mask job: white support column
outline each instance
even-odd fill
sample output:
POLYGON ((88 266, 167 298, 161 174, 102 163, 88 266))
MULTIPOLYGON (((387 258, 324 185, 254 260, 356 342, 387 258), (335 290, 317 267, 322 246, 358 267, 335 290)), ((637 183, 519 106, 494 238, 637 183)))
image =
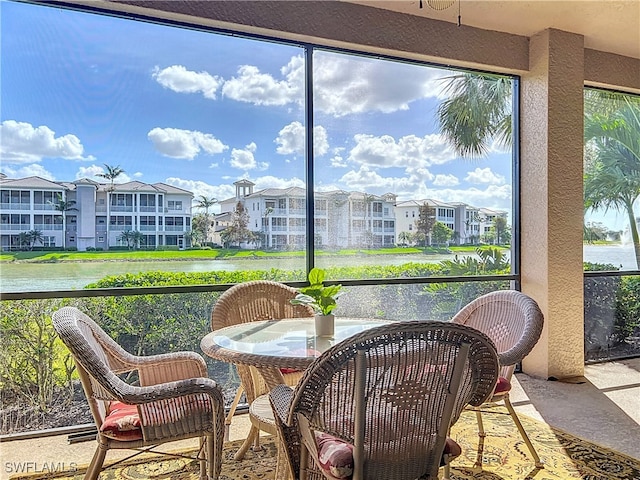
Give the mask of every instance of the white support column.
POLYGON ((536 347, 523 364, 523 371, 542 378, 554 377, 558 378, 582 375, 584 366, 584 318, 582 250, 583 220, 583 123, 584 41, 581 35, 550 29, 535 35, 530 42, 530 70, 522 76, 521 95, 521 165, 522 289, 539 303, 545 317, 545 327, 541 338, 536 347))

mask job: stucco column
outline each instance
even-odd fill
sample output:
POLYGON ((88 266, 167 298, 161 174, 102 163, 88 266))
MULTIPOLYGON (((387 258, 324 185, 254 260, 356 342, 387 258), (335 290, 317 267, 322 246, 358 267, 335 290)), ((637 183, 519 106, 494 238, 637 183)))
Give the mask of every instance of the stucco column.
POLYGON ((522 370, 532 375, 545 378, 554 377, 559 378, 582 375, 584 367, 583 260, 582 240, 583 232, 583 119, 584 43, 581 35, 550 29, 536 34, 530 40, 530 70, 521 78, 521 170, 522 290, 538 302, 545 316, 545 324, 542 336, 535 349, 524 361, 522 370))

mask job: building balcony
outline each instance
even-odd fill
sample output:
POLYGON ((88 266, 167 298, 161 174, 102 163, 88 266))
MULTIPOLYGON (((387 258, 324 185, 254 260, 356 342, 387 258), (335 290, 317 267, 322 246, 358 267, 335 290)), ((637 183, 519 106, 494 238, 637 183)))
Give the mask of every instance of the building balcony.
POLYGON ((0 231, 27 231, 31 229, 31 226, 27 224, 3 224, 1 225, 0 226, 0 231))
POLYGON ((34 229, 44 231, 59 231, 63 228, 62 224, 34 224, 34 229))
POLYGON ((47 203, 43 204, 37 203, 33 205, 33 210, 40 210, 51 211, 56 210, 55 206, 51 204, 47 203))
POLYGON ((31 209, 31 205, 27 203, 26 204, 18 203, 0 203, 0 210, 29 210, 31 209))
POLYGON ((111 206, 110 211, 111 213, 122 212, 133 212, 135 207, 131 206, 111 206))

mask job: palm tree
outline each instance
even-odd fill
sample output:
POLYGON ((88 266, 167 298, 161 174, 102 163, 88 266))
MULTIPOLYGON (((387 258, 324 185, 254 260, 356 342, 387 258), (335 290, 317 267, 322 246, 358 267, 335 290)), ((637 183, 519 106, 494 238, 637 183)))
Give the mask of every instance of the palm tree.
POLYGON ((405 231, 401 231, 398 235, 398 241, 401 245, 406 246, 410 244, 412 235, 409 232, 405 231))
POLYGON ((490 74, 464 73, 445 78, 446 83, 442 91, 449 96, 439 106, 437 111, 440 130, 457 154, 464 158, 475 158, 485 156, 491 142, 495 137, 503 146, 512 146, 512 110, 511 106, 512 86, 511 79, 490 74))
POLYGON ((134 247, 137 249, 141 248, 146 243, 144 233, 143 235, 141 231, 136 230, 132 232, 132 240, 134 244, 134 247))
POLYGON ((22 250, 25 248, 29 248, 29 247, 31 243, 31 238, 28 232, 20 232, 18 236, 18 242, 20 250, 22 250))
POLYGON ((42 231, 35 229, 27 231, 26 233, 29 245, 29 250, 32 250, 36 243, 38 242, 43 243, 44 238, 43 233, 42 231))
POLYGON ((586 209, 610 209, 623 210, 627 215, 636 258, 636 263, 640 268, 640 240, 633 203, 640 197, 640 102, 629 99, 615 112, 587 114, 585 118, 585 143, 590 143, 586 153, 593 155, 586 161, 584 189, 585 205, 586 209))
POLYGON ((205 214, 204 212, 206 223, 205 238, 205 242, 209 241, 210 222, 209 219, 209 208, 218 203, 218 199, 212 197, 208 197, 204 195, 200 195, 196 202, 195 208, 200 208, 205 210, 205 214))
POLYGON ((75 207, 76 201, 71 200, 67 201, 63 200, 62 196, 58 193, 56 202, 48 202, 53 206, 55 210, 61 212, 62 220, 62 249, 65 250, 66 246, 66 212, 71 211, 79 211, 75 207))
POLYGON ((363 236, 365 245, 368 248, 373 248, 374 239, 373 226, 373 209, 372 207, 375 196, 364 192, 363 197, 364 207, 365 231, 363 236))
POLYGON ((112 166, 104 164, 106 171, 105 173, 96 174, 96 176, 104 178, 110 181, 110 185, 108 189, 107 200, 107 211, 106 234, 107 241, 106 244, 106 248, 108 251, 109 247, 110 213, 111 196, 114 189, 114 180, 119 176, 126 172, 119 166, 112 166))
POLYGON ((132 241, 131 243, 132 238, 132 234, 133 232, 129 230, 125 230, 119 235, 117 239, 121 241, 126 243, 129 250, 131 249, 132 241))

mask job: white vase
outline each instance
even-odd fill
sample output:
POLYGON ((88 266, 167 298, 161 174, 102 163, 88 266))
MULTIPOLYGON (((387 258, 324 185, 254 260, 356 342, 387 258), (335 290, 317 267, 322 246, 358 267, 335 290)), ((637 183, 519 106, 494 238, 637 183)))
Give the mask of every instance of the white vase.
POLYGON ((333 314, 326 315, 316 314, 315 317, 315 330, 316 336, 321 337, 333 337, 334 333, 334 324, 335 318, 333 314))

